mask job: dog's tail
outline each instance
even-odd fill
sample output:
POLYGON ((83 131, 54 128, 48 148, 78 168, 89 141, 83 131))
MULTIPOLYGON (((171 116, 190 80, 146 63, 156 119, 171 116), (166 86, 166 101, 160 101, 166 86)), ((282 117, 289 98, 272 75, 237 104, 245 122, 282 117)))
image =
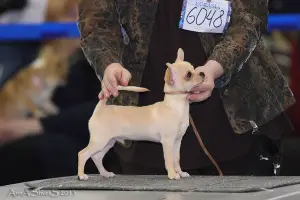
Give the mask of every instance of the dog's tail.
POLYGON ((131 86, 117 86, 117 89, 120 90, 126 91, 139 92, 147 92, 150 90, 148 89, 143 87, 131 86))
MULTIPOLYGON (((124 91, 139 92, 147 92, 151 90, 148 89, 143 87, 131 86, 117 86, 117 90, 124 91)), ((107 101, 107 99, 105 98, 101 100, 100 100, 98 105, 101 106, 105 106, 107 101)))

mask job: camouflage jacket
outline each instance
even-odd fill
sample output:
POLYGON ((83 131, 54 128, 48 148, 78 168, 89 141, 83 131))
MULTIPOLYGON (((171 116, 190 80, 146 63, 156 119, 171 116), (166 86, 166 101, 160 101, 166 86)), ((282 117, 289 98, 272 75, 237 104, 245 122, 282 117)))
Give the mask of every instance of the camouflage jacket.
MULTIPOLYGON (((209 59, 218 61, 224 67, 224 75, 217 82, 226 113, 234 131, 239 134, 259 127, 272 119, 294 104, 295 100, 293 95, 279 68, 264 44, 261 37, 263 33, 267 31, 268 11, 268 0, 232 0, 232 11, 230 24, 224 34, 209 34, 199 33, 199 38, 209 59)), ((86 57, 100 79, 106 67, 113 62, 121 62, 132 74, 131 85, 140 86, 147 57, 150 37, 159 0, 149 0, 145 1, 139 0, 79 0, 79 16, 78 25, 81 35, 81 44, 86 57), (128 44, 125 40, 120 29, 122 24, 130 40, 128 44)), ((138 94, 134 93, 123 92, 117 97, 110 100, 110 104, 125 105, 138 105, 138 94)))

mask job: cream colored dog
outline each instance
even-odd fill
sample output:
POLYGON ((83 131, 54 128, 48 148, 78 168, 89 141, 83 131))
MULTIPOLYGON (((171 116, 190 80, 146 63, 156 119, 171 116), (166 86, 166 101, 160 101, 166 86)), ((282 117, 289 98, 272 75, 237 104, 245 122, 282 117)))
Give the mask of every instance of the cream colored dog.
MULTIPOLYGON (((181 141, 189 125, 189 102, 186 97, 193 87, 203 82, 204 78, 204 73, 196 74, 193 66, 184 60, 184 53, 182 49, 178 49, 177 58, 174 64, 167 63, 167 68, 164 80, 165 80, 164 91, 166 93, 163 101, 150 105, 141 107, 129 106, 106 105, 106 100, 100 100, 94 111, 92 116, 89 121, 90 141, 87 147, 78 153, 78 179, 87 181, 88 177, 84 172, 84 167, 87 160, 91 157, 98 169, 101 176, 108 177, 113 177, 115 174, 106 170, 103 165, 102 161, 106 153, 112 148, 116 141, 122 143, 126 140, 140 141, 142 140, 147 141, 158 142, 162 144, 164 154, 165 164, 169 179, 180 179, 180 177, 189 177, 189 174, 181 170, 180 161, 180 151, 181 141)), ((124 90, 138 92, 143 92, 148 91, 146 88, 134 87, 133 86, 123 87, 118 86, 118 90, 124 90)))

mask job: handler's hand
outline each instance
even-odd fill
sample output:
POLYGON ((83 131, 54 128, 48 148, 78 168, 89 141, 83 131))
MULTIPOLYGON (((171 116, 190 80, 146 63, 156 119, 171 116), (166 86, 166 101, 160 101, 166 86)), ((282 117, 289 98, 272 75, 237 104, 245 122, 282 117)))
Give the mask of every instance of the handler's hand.
POLYGON ((223 69, 221 65, 218 62, 214 61, 209 61, 203 66, 197 67, 195 70, 196 74, 198 74, 201 72, 202 72, 206 75, 205 76, 204 82, 197 86, 192 89, 193 92, 200 92, 196 94, 189 94, 188 96, 188 100, 190 100, 192 102, 200 102, 205 100, 210 97, 213 90, 215 86, 214 81, 223 74, 223 69))
POLYGON ((102 90, 99 95, 99 99, 108 98, 112 95, 115 97, 119 95, 118 94, 117 85, 127 86, 131 78, 131 73, 120 64, 118 63, 113 63, 109 65, 104 72, 104 74, 102 82, 102 90))

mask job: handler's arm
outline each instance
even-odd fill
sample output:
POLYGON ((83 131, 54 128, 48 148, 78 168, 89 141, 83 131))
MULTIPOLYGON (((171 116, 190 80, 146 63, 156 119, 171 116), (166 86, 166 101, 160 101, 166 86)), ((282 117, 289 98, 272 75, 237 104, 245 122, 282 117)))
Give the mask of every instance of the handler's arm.
POLYGON ((216 80, 216 87, 222 87, 228 84, 234 74, 238 72, 243 66, 246 62, 255 48, 261 38, 262 33, 267 32, 268 10, 268 0, 232 0, 232 10, 231 21, 225 34, 222 40, 215 47, 211 55, 208 60, 214 60, 220 63, 224 70, 223 76, 216 80))
POLYGON ((78 2, 79 16, 78 25, 81 36, 81 43, 82 49, 87 59, 96 72, 97 76, 101 79, 103 76, 104 71, 108 65, 112 63, 116 63, 120 62, 120 34, 120 28, 118 22, 118 17, 115 5, 115 1, 111 0, 79 0, 78 2))

